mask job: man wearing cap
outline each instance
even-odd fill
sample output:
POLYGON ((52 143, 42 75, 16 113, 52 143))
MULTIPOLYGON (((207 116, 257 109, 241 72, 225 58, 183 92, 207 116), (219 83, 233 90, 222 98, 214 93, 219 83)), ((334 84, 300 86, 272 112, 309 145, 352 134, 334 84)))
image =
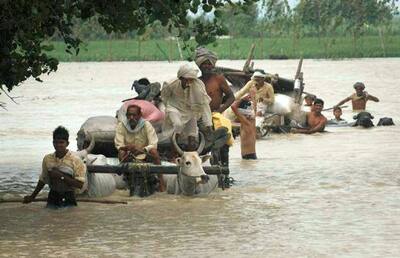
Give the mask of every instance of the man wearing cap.
POLYGON ((371 100, 375 102, 379 102, 378 98, 369 94, 367 94, 369 93, 363 89, 365 89, 365 85, 361 82, 356 82, 353 86, 356 92, 354 93, 350 96, 339 102, 335 107, 338 107, 351 100, 352 101, 352 105, 353 111, 361 111, 366 109, 366 104, 368 100, 371 100))
POLYGON ((258 105, 260 106, 264 105, 266 107, 259 111, 263 112, 268 105, 272 105, 274 102, 275 97, 274 96, 274 90, 272 85, 264 81, 266 76, 265 74, 258 71, 256 71, 252 76, 251 80, 246 83, 246 85, 235 94, 235 98, 236 100, 241 99, 244 95, 249 93, 250 91, 254 91, 255 102, 263 105, 258 105))
POLYGON ((166 108, 165 110, 166 116, 163 127, 163 136, 170 137, 175 132, 179 138, 183 132, 188 136, 188 146, 190 150, 196 150, 195 139, 198 134, 197 120, 201 118, 207 129, 211 132, 212 120, 211 121, 210 98, 206 91, 204 83, 199 79, 197 77, 198 70, 187 64, 185 64, 179 68, 176 79, 164 84, 161 93, 161 98, 166 108))

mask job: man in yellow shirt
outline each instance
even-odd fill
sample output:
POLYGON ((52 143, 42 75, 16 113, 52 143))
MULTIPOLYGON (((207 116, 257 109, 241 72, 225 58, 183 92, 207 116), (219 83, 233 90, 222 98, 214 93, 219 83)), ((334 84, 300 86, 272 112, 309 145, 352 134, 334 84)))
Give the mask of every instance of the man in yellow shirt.
MULTIPOLYGON (((131 105, 127 107, 126 117, 122 117, 122 122, 118 123, 114 140, 115 146, 118 151, 118 159, 123 162, 132 161, 132 159, 139 159, 140 156, 145 156, 145 159, 157 165, 161 164, 160 156, 157 150, 158 137, 151 123, 142 118, 141 108, 136 105, 131 105)), ((160 183, 159 190, 164 192, 164 183, 162 175, 158 176, 160 183)))
MULTIPOLYGON (((266 75, 258 71, 255 71, 250 81, 247 82, 246 85, 235 94, 235 100, 239 100, 240 99, 251 91, 254 91, 254 94, 256 103, 261 103, 266 106, 265 107, 273 104, 275 99, 273 86, 265 81, 265 79, 266 75)), ((265 110, 256 110, 262 112, 265 110)))
POLYGON ((24 203, 31 203, 47 183, 50 188, 47 201, 47 207, 57 208, 77 205, 75 195, 76 192, 83 188, 86 178, 86 167, 82 160, 78 157, 73 155, 67 148, 69 135, 68 131, 64 127, 60 126, 53 131, 53 145, 55 149, 54 153, 49 154, 44 157, 42 165, 42 172, 34 192, 30 195, 24 197, 24 203))

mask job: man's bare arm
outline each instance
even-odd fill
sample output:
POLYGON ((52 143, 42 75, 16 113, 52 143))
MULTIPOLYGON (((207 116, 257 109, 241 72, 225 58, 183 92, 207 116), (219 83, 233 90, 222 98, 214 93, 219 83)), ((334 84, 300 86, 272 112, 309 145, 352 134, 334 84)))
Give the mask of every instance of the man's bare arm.
POLYGON ((35 188, 35 189, 31 195, 28 195, 24 197, 23 203, 29 203, 33 201, 41 190, 42 190, 45 185, 45 183, 43 181, 39 180, 35 188))
POLYGON ((84 183, 68 175, 66 175, 59 171, 58 169, 54 168, 50 171, 49 172, 49 177, 53 179, 54 180, 63 180, 66 184, 75 188, 81 189, 83 187, 84 183))
POLYGON ((246 124, 250 123, 249 122, 244 115, 241 114, 238 110, 239 101, 235 101, 231 107, 232 110, 236 116, 240 123, 246 124))
POLYGON ((367 99, 370 100, 374 101, 375 102, 379 102, 379 99, 376 97, 372 95, 368 94, 368 95, 367 99))
POLYGON ((223 103, 222 104, 218 110, 218 112, 223 113, 226 109, 230 107, 235 100, 235 97, 231 89, 227 83, 224 77, 221 76, 220 83, 220 87, 222 91, 226 96, 226 101, 223 103))
POLYGON ((338 103, 336 106, 340 106, 347 102, 351 100, 351 97, 348 97, 338 103))
POLYGON ((296 133, 312 134, 318 132, 322 132, 324 129, 327 122, 326 118, 324 119, 318 123, 315 127, 311 128, 299 129, 294 129, 293 132, 296 133))

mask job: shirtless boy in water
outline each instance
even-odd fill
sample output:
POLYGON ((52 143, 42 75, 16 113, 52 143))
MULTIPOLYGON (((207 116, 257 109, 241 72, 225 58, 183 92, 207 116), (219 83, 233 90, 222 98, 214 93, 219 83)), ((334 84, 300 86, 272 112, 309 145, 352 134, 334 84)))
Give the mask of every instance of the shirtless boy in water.
POLYGON ((350 96, 339 102, 335 107, 338 107, 351 100, 352 101, 352 105, 353 111, 356 110, 360 111, 366 109, 366 104, 368 100, 371 100, 375 102, 379 102, 379 99, 376 97, 371 95, 366 91, 364 91, 365 87, 365 86, 362 82, 358 82, 353 85, 356 92, 357 93, 354 93, 350 96))
POLYGON ((312 111, 311 112, 307 114, 307 128, 292 128, 290 132, 295 133, 312 134, 318 132, 323 132, 326 124, 327 124, 327 120, 326 118, 321 112, 323 108, 324 104, 323 100, 317 98, 314 102, 312 107, 312 111))
POLYGON ((254 110, 249 108, 245 109, 239 108, 239 105, 245 102, 249 103, 251 98, 248 94, 247 96, 241 99, 242 100, 235 101, 231 107, 232 110, 236 116, 240 123, 240 133, 241 151, 242 159, 257 159, 256 152, 256 134, 255 117, 254 110))

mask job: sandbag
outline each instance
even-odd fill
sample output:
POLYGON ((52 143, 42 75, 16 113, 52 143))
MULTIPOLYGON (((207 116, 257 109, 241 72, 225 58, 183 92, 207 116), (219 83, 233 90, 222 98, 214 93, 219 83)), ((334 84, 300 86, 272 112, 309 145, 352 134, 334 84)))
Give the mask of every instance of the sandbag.
MULTIPOLYGON (((103 197, 111 195, 116 189, 116 183, 112 174, 91 173, 87 173, 87 177, 88 185, 87 193, 89 197, 103 197)), ((89 154, 86 160, 86 164, 97 165, 107 165, 107 158, 103 155, 95 155, 89 154)))
POLYGON ((163 120, 164 122, 165 114, 158 109, 154 104, 150 102, 145 100, 132 99, 125 102, 124 103, 118 111, 118 121, 122 123, 122 118, 126 116, 127 107, 131 105, 136 105, 140 107, 141 108, 142 116, 145 120, 149 121, 153 126, 154 127, 158 127, 162 124, 163 120))
POLYGON ((77 134, 77 142, 78 150, 81 150, 86 147, 94 136, 95 141, 95 145, 91 153, 96 154, 102 154, 108 157, 117 157, 117 151, 114 144, 115 132, 117 124, 117 119, 111 116, 96 116, 88 119, 83 123, 80 129, 77 134))
POLYGON ((285 115, 291 113, 292 109, 293 105, 294 107, 294 102, 293 98, 283 94, 275 94, 275 99, 273 105, 269 105, 266 110, 268 113, 272 113, 281 115, 285 115))
POLYGON ((97 117, 92 117, 86 120, 82 125, 80 129, 77 134, 77 138, 78 150, 82 150, 85 141, 90 142, 92 136, 95 138, 96 142, 105 142, 114 141, 116 125, 117 125, 117 119, 111 116, 95 116, 97 117))

